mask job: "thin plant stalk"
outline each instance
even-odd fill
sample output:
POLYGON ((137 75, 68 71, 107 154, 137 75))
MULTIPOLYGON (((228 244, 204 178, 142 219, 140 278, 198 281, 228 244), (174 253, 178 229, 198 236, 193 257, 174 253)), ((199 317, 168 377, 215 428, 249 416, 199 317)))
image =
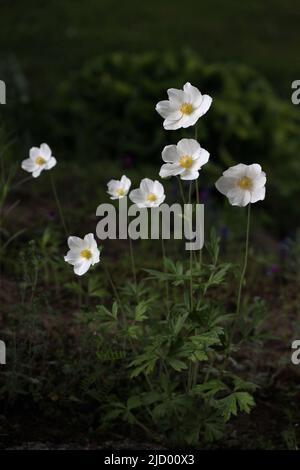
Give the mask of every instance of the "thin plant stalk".
POLYGON ((59 200, 59 199, 54 178, 51 172, 50 171, 50 176, 51 184, 54 196, 58 209, 62 225, 64 229, 65 233, 68 238, 69 234, 65 220, 61 204, 59 200))
MULTIPOLYGON (((165 282, 166 295, 167 313, 167 318, 168 320, 170 315, 169 296, 169 284, 167 279, 165 282)), ((163 267, 164 273, 166 273, 165 262, 166 257, 165 250, 165 246, 163 237, 163 233, 161 236, 162 255, 163 259, 163 267)))
POLYGON ((184 194, 183 187, 180 177, 177 177, 179 185, 180 192, 183 204, 185 204, 185 198, 184 194))
POLYGON ((117 301, 120 307, 122 313, 123 321, 123 326, 126 327, 127 325, 126 317, 125 312, 122 306, 121 300, 116 287, 113 280, 111 275, 105 263, 106 262, 102 262, 107 279, 110 285, 111 286, 117 301))
MULTIPOLYGON (((191 312, 193 309, 193 250, 190 250, 190 304, 191 312)), ((189 204, 193 203, 192 202, 192 181, 191 181, 189 189, 189 204)), ((192 225, 192 221, 191 219, 191 223, 192 225)))
POLYGON ((237 304, 235 322, 236 324, 238 321, 240 316, 241 302, 241 296, 246 272, 248 263, 249 247, 250 224, 251 212, 251 203, 248 204, 247 223, 246 234, 245 253, 243 267, 241 274, 238 293, 237 304))
POLYGON ((251 207, 251 202, 248 206, 247 220, 246 237, 245 248, 245 252, 243 266, 241 273, 238 292, 236 311, 234 323, 229 335, 228 341, 227 352, 225 357, 224 368, 225 369, 227 365, 229 358, 230 345, 231 345, 235 331, 236 331, 237 325, 240 317, 241 305, 242 290, 245 278, 248 263, 249 247, 250 229, 251 207))
POLYGON ((137 286, 137 284, 136 269, 134 255, 133 249, 133 245, 132 240, 129 233, 129 240, 130 254, 132 270, 133 278, 135 286, 136 288, 137 286))
MULTIPOLYGON (((199 189, 198 179, 196 179, 196 201, 197 205, 200 204, 200 200, 199 189)), ((202 262, 202 247, 199 251, 199 266, 201 270, 202 262)))

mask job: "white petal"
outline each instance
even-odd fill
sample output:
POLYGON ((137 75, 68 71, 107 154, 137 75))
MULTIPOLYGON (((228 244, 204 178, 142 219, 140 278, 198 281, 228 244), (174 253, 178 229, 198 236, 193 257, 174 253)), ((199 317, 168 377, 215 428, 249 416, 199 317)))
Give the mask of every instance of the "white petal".
POLYGON ((199 172, 194 170, 188 169, 185 172, 179 176, 183 180, 194 180, 198 178, 199 176, 199 172))
POLYGON ((166 120, 163 122, 163 126, 165 130, 176 130, 182 127, 182 120, 181 118, 177 120, 164 119, 166 120))
POLYGON ((91 260, 88 260, 84 259, 78 263, 74 265, 74 272, 75 274, 80 276, 85 274, 87 272, 91 265, 91 260))
POLYGON ((201 102, 197 108, 197 110, 195 111, 197 115, 197 119, 202 116, 208 111, 211 106, 212 102, 212 98, 208 95, 203 95, 202 98, 201 102))
POLYGON ((131 186, 131 181, 128 177, 127 178, 124 174, 121 178, 120 182, 126 193, 127 193, 131 186))
POLYGON ((93 248, 92 255, 92 265, 97 264, 100 260, 100 252, 98 248, 94 249, 93 248))
POLYGON ((41 154, 44 158, 48 160, 49 158, 50 160, 51 154, 52 153, 50 148, 46 143, 42 143, 44 144, 41 144, 40 148, 41 154))
POLYGON ((154 202, 155 206, 153 207, 158 207, 160 205, 164 202, 166 196, 165 195, 164 193, 162 196, 158 197, 156 201, 154 202))
POLYGON ((231 167, 225 171, 223 172, 223 176, 228 176, 232 177, 239 178, 246 175, 247 169, 247 165, 241 163, 231 167))
POLYGON ((94 235, 93 233, 88 233, 90 234, 85 235, 84 239, 84 243, 86 247, 90 249, 90 248, 97 247, 97 244, 95 240, 94 235))
POLYGON ((36 159, 40 154, 40 148, 36 147, 32 147, 29 152, 30 160, 31 158, 34 162, 36 159))
POLYGON ((162 160, 168 163, 173 163, 178 162, 179 158, 179 156, 177 150, 177 146, 175 145, 169 145, 165 147, 164 148, 162 152, 162 160))
POLYGON ((266 174, 264 172, 260 172, 262 173, 260 174, 253 179, 253 189, 257 190, 256 189, 264 187, 266 183, 266 174))
POLYGON ((186 114, 182 115, 180 122, 182 128, 187 128, 196 124, 198 117, 194 111, 193 113, 189 114, 190 115, 186 114))
POLYGON ((265 198, 265 196, 266 190, 264 186, 253 191, 251 191, 251 203, 254 203, 260 200, 264 200, 265 198))
POLYGON ((183 89, 186 97, 186 101, 191 103, 195 106, 199 106, 202 101, 202 95, 198 88, 195 87, 188 82, 184 85, 183 89))
POLYGON ((261 166, 258 164, 252 164, 247 166, 246 175, 247 176, 252 179, 253 179, 261 174, 262 172, 261 166))
POLYGON ((228 192, 227 196, 229 200, 230 203, 235 206, 244 207, 250 203, 251 195, 250 191, 248 190, 244 190, 239 188, 235 188, 228 192))
POLYGON ((39 177, 41 173, 44 168, 44 166, 40 166, 39 164, 39 168, 35 169, 32 173, 32 176, 35 178, 39 177))
POLYGON ((146 198, 145 194, 139 188, 131 191, 129 195, 129 199, 134 203, 137 204, 137 205, 142 203, 145 202, 145 198, 146 198))
POLYGON ((29 158, 24 160, 23 160, 21 164, 22 169, 29 172, 33 172, 37 165, 36 165, 34 161, 33 161, 29 158))
POLYGON ((179 109, 181 104, 184 102, 185 95, 183 90, 175 89, 176 88, 171 88, 167 90, 167 91, 169 99, 172 103, 175 106, 179 109))
POLYGON ((80 259, 80 256, 79 251, 69 250, 63 259, 67 262, 72 265, 76 264, 80 259))
POLYGON ((48 170, 49 170, 55 166, 57 163, 57 159, 56 161, 55 157, 51 157, 47 162, 45 165, 45 169, 48 170))
POLYGON ((67 241, 68 245, 71 250, 76 249, 82 249, 84 245, 84 240, 76 236, 70 236, 67 241))
POLYGON ((159 198, 163 196, 164 194, 164 188, 162 184, 159 181, 155 180, 153 186, 153 191, 155 195, 159 198))
POLYGON ((175 176, 180 174, 184 172, 184 167, 183 169, 180 165, 169 163, 165 163, 167 164, 163 164, 160 170, 159 175, 162 178, 166 178, 171 176, 175 176))
POLYGON ((149 194, 150 192, 154 192, 154 181, 148 178, 144 178, 141 182, 140 184, 140 188, 142 192, 144 192, 145 195, 149 194))
POLYGON ((201 164, 201 167, 209 161, 210 153, 206 150, 202 148, 201 147, 200 153, 199 160, 201 164))
POLYGON ((175 105, 170 102, 171 101, 166 100, 159 102, 156 106, 156 110, 164 119, 168 118, 169 119, 175 120, 180 118, 181 114, 175 105))
POLYGON ((215 184, 216 187, 222 194, 227 196, 228 192, 235 188, 236 186, 236 178, 224 176, 221 176, 217 181, 215 184))
POLYGON ((177 149, 180 156, 185 155, 195 156, 199 153, 201 148, 199 143, 194 139, 188 139, 184 138, 179 141, 177 145, 177 149))

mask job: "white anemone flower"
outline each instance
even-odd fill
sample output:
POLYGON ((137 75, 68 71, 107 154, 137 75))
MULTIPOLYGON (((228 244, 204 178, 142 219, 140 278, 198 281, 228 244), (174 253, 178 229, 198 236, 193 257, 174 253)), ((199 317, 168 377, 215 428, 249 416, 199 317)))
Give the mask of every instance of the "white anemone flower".
POLYGON ((156 111, 165 119, 163 125, 166 130, 175 130, 181 128, 186 128, 195 125, 199 118, 205 114, 211 106, 212 98, 208 95, 202 95, 198 88, 194 87, 188 82, 184 85, 183 90, 171 88, 167 90, 169 100, 160 101, 156 106, 156 111))
POLYGON ((179 175, 182 180, 193 180, 199 178, 199 171, 203 165, 207 163, 209 159, 209 152, 202 148, 196 140, 183 138, 179 141, 177 145, 170 145, 165 147, 162 152, 162 158, 166 163, 162 165, 159 175, 163 178, 179 175))
POLYGON ((153 181, 150 179, 146 178, 141 181, 139 188, 131 191, 129 195, 130 200, 134 203, 140 208, 151 207, 158 207, 165 199, 164 189, 162 184, 158 180, 153 181))
POLYGON ((265 198, 265 193, 266 175, 259 164, 254 164, 248 165, 242 164, 238 164, 223 172, 223 176, 219 178, 215 185, 218 190, 228 198, 231 205, 243 207, 250 203, 254 203, 265 198))
POLYGON ((39 176, 43 170, 49 170, 55 166, 57 162, 55 158, 52 154, 50 147, 46 143, 42 143, 40 147, 32 147, 29 152, 29 158, 22 161, 21 165, 22 169, 33 174, 31 175, 35 178, 39 176))
POLYGON ((120 180, 110 180, 107 185, 108 187, 108 191, 107 191, 110 196, 110 199, 114 200, 116 199, 120 199, 126 196, 127 196, 128 193, 131 186, 131 180, 124 175, 123 175, 120 180))
POLYGON ((65 261, 74 266, 74 273, 80 276, 86 273, 90 267, 100 261, 100 252, 93 234, 89 233, 90 234, 85 235, 84 239, 74 236, 70 236, 68 239, 68 245, 70 249, 64 258, 65 261))

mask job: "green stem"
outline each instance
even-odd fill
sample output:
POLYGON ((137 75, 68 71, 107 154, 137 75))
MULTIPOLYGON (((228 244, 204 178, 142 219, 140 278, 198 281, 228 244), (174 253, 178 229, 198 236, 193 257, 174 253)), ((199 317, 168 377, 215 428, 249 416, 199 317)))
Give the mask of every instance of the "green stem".
POLYGON ((122 313, 123 319, 123 326, 125 327, 127 326, 126 315, 124 310, 122 306, 121 300, 118 293, 117 288, 116 288, 111 275, 105 263, 103 262, 102 262, 105 272, 106 276, 108 281, 111 286, 117 301, 120 307, 122 313))
POLYGON ((179 185, 180 192, 183 204, 185 204, 185 199, 182 183, 180 177, 177 177, 179 185))
POLYGON ((241 299, 242 290, 246 273, 248 261, 249 245, 250 223, 251 207, 251 203, 249 203, 248 207, 247 224, 246 235, 245 254, 243 266, 240 279, 238 295, 237 301, 237 305, 235 323, 237 323, 240 315, 241 299))
POLYGON ((135 286, 136 287, 137 285, 136 270, 134 257, 133 248, 132 239, 131 241, 130 233, 129 235, 129 239, 130 253, 132 269, 133 278, 135 286))
POLYGON ((69 236, 69 232, 67 228, 61 205, 59 200, 57 191, 55 183, 54 178, 51 172, 50 171, 50 176, 51 184, 54 196, 58 209, 60 217, 65 233, 67 237, 69 236))
MULTIPOLYGON (((193 268, 193 250, 190 250, 190 304, 191 312, 193 309, 193 268)), ((192 181, 191 181, 189 189, 189 204, 193 203, 192 202, 192 181)), ((191 219, 191 223, 192 225, 192 221, 191 219)))
POLYGON ((232 327, 228 336, 228 340, 227 349, 225 356, 224 363, 224 370, 226 370, 229 359, 231 345, 233 338, 238 322, 240 316, 241 298, 242 290, 248 263, 249 244, 250 226, 251 202, 248 206, 247 223, 246 234, 245 253, 243 266, 240 279, 238 294, 236 312, 235 319, 232 327))
MULTIPOLYGON (((167 312, 167 318, 168 320, 170 315, 169 298, 169 287, 168 280, 165 281, 166 294, 167 312)), ((161 236, 162 253, 163 261, 163 267, 164 273, 166 273, 165 264, 165 257, 166 259, 165 250, 165 246, 163 237, 163 233, 161 236)))
MULTIPOLYGON (((197 205, 200 204, 200 200, 199 189, 198 179, 196 179, 196 199, 197 205)), ((202 262, 202 249, 200 249, 199 252, 199 266, 201 270, 202 262)))

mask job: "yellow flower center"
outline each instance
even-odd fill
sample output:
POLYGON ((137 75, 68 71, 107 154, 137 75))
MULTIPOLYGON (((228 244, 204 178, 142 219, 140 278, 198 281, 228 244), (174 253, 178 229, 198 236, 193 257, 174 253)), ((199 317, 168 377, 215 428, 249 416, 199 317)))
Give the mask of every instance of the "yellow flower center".
POLYGON ((238 184, 240 188, 246 190, 250 190, 252 187, 252 181, 249 177, 245 176, 239 180, 238 184))
POLYGON ((42 165, 46 163, 46 161, 43 157, 39 156, 38 156, 35 161, 37 163, 35 164, 42 165))
POLYGON ((183 168, 187 169, 191 167, 193 163, 193 160, 191 156, 189 155, 185 155, 181 157, 180 156, 179 163, 183 168))
POLYGON ((157 200, 157 196, 153 193, 149 193, 147 197, 147 199, 148 201, 153 202, 157 200))
POLYGON ((80 256, 87 259, 90 259, 92 255, 90 250, 88 249, 84 249, 80 252, 80 256))
POLYGON ((193 105, 191 103, 185 102, 181 105, 180 110, 183 114, 185 114, 190 115, 193 111, 193 105))
POLYGON ((124 196, 125 194, 125 190, 122 188, 121 188, 117 190, 117 195, 120 196, 124 196))

